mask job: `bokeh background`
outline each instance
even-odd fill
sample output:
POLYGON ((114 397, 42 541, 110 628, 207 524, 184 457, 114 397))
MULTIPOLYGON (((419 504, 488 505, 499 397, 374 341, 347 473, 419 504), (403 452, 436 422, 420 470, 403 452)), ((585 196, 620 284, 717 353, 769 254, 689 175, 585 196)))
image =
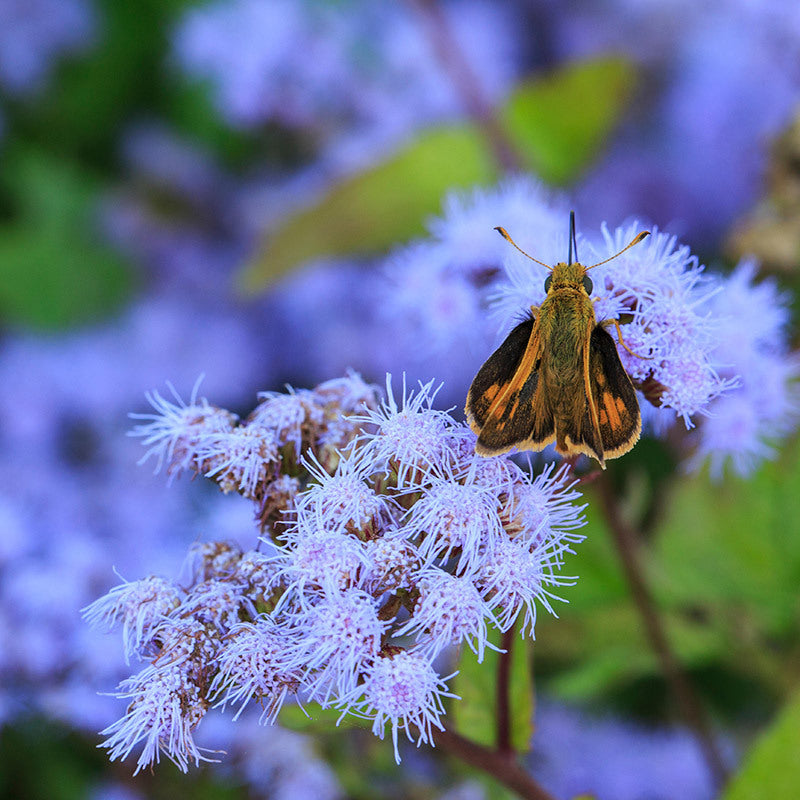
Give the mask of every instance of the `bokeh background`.
MULTIPOLYGON (((433 798, 503 797, 502 790, 456 764, 409 747, 401 767, 369 732, 316 730, 293 718, 275 729, 212 715, 203 725, 207 745, 228 751, 224 761, 182 776, 170 763, 133 779, 131 764, 107 764, 96 733, 122 714, 121 702, 106 695, 127 672, 118 638, 89 631, 79 610, 122 579, 178 574, 188 546, 198 539, 231 539, 254 546, 249 506, 194 481, 172 484, 138 463, 142 446, 127 437, 128 413, 146 410, 144 392, 171 384, 185 398, 203 374, 202 391, 213 403, 246 413, 259 391, 313 385, 353 368, 380 385, 386 372, 445 381, 438 402, 459 412, 467 386, 498 333, 479 290, 500 269, 501 249, 480 250, 499 213, 525 215, 526 192, 546 192, 555 210, 576 208, 581 229, 613 228, 632 216, 676 235, 705 263, 724 274, 744 255, 755 255, 759 275, 784 290, 794 319, 800 279, 800 11, 795 0, 601 0, 470 0, 398 2, 375 0, 0 0, 0 766, 0 796, 10 798, 433 798), (432 259, 473 258, 469 284, 436 267, 419 268, 421 251, 432 259), (514 174, 520 200, 496 201, 493 186, 514 174)), ((726 798, 799 798, 800 684, 800 450, 789 420, 764 456, 737 470, 688 472, 673 443, 648 438, 610 471, 628 512, 640 522, 643 563, 674 649, 695 685, 735 774, 726 798)), ((580 577, 558 619, 540 618, 536 646, 537 712, 530 768, 559 799, 583 793, 616 800, 700 800, 717 794, 651 652, 590 488, 588 537, 571 566, 580 577)))

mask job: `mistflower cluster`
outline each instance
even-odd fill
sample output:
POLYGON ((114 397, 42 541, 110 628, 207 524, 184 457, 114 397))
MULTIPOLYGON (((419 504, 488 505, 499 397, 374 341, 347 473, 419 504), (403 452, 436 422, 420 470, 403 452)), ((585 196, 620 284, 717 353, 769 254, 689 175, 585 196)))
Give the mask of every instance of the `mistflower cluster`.
POLYGON ((712 477, 719 477, 728 462, 739 475, 748 475, 763 459, 774 457, 776 441, 792 432, 800 417, 800 355, 789 352, 787 330, 789 322, 788 295, 780 292, 772 279, 756 281, 757 263, 745 259, 735 269, 708 304, 720 321, 713 356, 722 375, 738 375, 739 390, 723 394, 712 403, 708 417, 700 428, 698 444, 688 466, 696 467, 709 460, 712 477))
POLYGON ((442 729, 446 698, 456 699, 438 668, 446 648, 468 646, 482 661, 492 627, 506 632, 520 619, 522 636, 533 636, 537 604, 551 611, 555 588, 573 582, 561 574, 564 556, 582 539, 583 509, 566 471, 549 468, 535 478, 507 457, 486 460, 474 454, 475 435, 447 414, 431 407, 436 393, 432 382, 394 397, 389 376, 384 400, 355 374, 305 391, 262 395, 260 404, 243 423, 194 394, 189 404, 150 395, 156 412, 134 430, 166 471, 190 470, 215 480, 223 491, 236 491, 255 505, 254 549, 248 552, 220 541, 193 546, 186 583, 151 577, 117 587, 86 609, 87 620, 102 628, 122 627, 125 653, 149 663, 139 674, 121 683, 117 695, 130 701, 125 716, 104 731, 111 758, 123 758, 140 747, 139 770, 165 754, 181 768, 212 757, 196 745, 193 732, 210 708, 231 706, 237 718, 251 701, 261 706, 261 721, 273 723, 287 698, 295 698, 313 713, 314 704, 369 720, 377 737, 390 730, 397 759, 399 732, 418 743, 433 743, 433 728, 442 729))
MULTIPOLYGON (((273 119, 292 126, 319 125, 322 120, 356 123, 386 133, 407 130, 423 121, 458 114, 461 108, 412 9, 383 0, 356 0, 345 15, 340 8, 311 0, 218 0, 186 11, 173 33, 173 59, 188 76, 208 82, 221 117, 235 126, 253 128, 273 119)), ((456 8, 449 4, 442 6, 456 39, 479 78, 482 90, 494 97, 501 96, 513 78, 518 60, 511 10, 483 0, 462 0, 456 8), (491 60, 480 56, 492 52, 491 60)))

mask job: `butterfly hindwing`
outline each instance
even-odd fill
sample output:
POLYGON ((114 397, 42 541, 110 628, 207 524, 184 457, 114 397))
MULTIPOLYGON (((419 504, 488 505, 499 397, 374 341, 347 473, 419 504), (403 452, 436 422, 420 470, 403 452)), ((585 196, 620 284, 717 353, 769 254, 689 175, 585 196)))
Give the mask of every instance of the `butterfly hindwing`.
POLYGON ((600 436, 604 458, 615 458, 629 451, 638 440, 641 430, 641 419, 638 402, 632 382, 621 362, 614 339, 602 325, 596 325, 591 333, 589 361, 589 383, 597 411, 600 436))

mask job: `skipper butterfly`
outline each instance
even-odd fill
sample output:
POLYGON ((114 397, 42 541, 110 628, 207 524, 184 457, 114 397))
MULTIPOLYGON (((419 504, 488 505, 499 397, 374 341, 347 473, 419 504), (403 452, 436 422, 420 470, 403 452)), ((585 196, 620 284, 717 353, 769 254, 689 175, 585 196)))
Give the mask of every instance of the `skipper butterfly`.
POLYGON ((570 212, 569 259, 551 267, 525 253, 501 226, 495 229, 524 256, 547 268, 551 273, 544 282, 546 297, 540 307, 531 307, 531 316, 519 323, 479 370, 469 389, 465 410, 469 425, 478 436, 475 452, 486 457, 513 449, 539 451, 554 441, 556 452, 568 457, 583 453, 594 458, 605 468, 605 460, 618 457, 632 449, 641 434, 641 417, 634 387, 622 364, 615 343, 605 327, 615 324, 621 344, 626 348, 617 319, 597 322, 590 294, 593 287, 587 271, 616 258, 650 234, 643 230, 625 248, 602 262, 586 267, 577 261, 574 212, 570 212))

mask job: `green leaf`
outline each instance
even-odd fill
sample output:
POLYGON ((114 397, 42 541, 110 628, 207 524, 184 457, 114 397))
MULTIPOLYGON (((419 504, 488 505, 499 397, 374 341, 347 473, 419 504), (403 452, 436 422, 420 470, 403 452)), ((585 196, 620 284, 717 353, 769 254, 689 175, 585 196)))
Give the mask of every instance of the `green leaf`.
MULTIPOLYGON (((459 673, 452 683, 452 691, 462 699, 453 703, 451 712, 455 729, 459 733, 474 742, 489 747, 497 747, 497 674, 501 654, 489 649, 485 650, 483 662, 479 664, 476 655, 465 647, 458 664, 459 673)), ((509 684, 509 706, 511 743, 516 752, 524 752, 529 749, 533 731, 534 696, 531 667, 532 641, 519 637, 519 629, 516 625, 513 630, 509 684)), ((502 635, 494 628, 488 638, 496 647, 500 647, 502 635)))
POLYGON ((723 796, 723 800, 791 800, 800 797, 800 762, 797 757, 800 752, 800 692, 796 692, 768 731, 762 735, 750 752, 742 768, 732 780, 723 796))
POLYGON ((294 731, 305 732, 334 731, 337 727, 341 729, 370 727, 368 722, 364 720, 349 714, 342 717, 342 709, 322 708, 318 703, 304 703, 302 708, 296 704, 285 705, 281 710, 278 719, 282 726, 294 731))
MULTIPOLYGON (((799 634, 797 588, 800 583, 800 539, 792 522, 800 517, 800 449, 796 441, 747 480, 730 478, 718 485, 703 474, 674 481, 666 498, 664 515, 653 535, 640 544, 640 559, 673 648, 681 663, 702 683, 715 675, 704 691, 736 715, 742 715, 746 698, 733 702, 727 686, 750 686, 746 700, 750 710, 761 714, 795 677, 799 634)), ((537 676, 560 696, 585 700, 609 694, 620 697, 642 682, 663 679, 618 564, 618 560, 596 500, 590 498, 585 540, 563 570, 578 577, 577 584, 562 593, 569 603, 558 607, 559 620, 543 614, 537 622, 537 676)))
POLYGON ((244 289, 252 291, 285 273, 298 264, 316 257, 383 251, 392 244, 422 233, 425 218, 439 211, 443 194, 450 189, 492 182, 498 175, 481 134, 471 126, 436 129, 426 132, 386 161, 341 182, 318 202, 290 217, 271 233, 257 259, 246 268, 242 278, 244 289))
POLYGON ((563 184, 572 181, 591 163, 610 136, 631 96, 635 81, 635 71, 630 63, 622 58, 608 57, 569 65, 546 77, 527 81, 518 87, 499 116, 513 143, 526 160, 527 167, 548 183, 563 184))
POLYGON ((800 448, 795 441, 777 460, 767 463, 749 480, 731 478, 717 485, 704 475, 682 483, 671 500, 669 514, 659 530, 655 555, 661 563, 660 594, 664 601, 673 605, 703 606, 724 609, 736 615, 738 630, 752 627, 771 636, 792 637, 797 630, 797 587, 800 582, 800 541, 794 521, 800 518, 800 448))
POLYGON ((134 118, 160 116, 160 110, 171 112, 168 94, 165 90, 164 65, 169 49, 170 30, 180 12, 191 5, 191 0, 138 0, 134 4, 114 0, 95 0, 92 5, 98 19, 97 32, 87 49, 65 60, 42 93, 13 105, 9 127, 10 132, 59 154, 73 156, 102 169, 112 167, 118 158, 120 129, 134 118))
POLYGON ((50 329, 92 321, 115 309, 128 298, 132 285, 132 276, 117 254, 95 235, 93 214, 96 191, 95 181, 74 163, 35 150, 9 152, 4 165, 4 175, 14 212, 9 222, 0 226, 0 314, 6 322, 50 329))
MULTIPOLYGON (((316 203, 283 221, 267 238, 259 255, 243 272, 242 283, 245 290, 254 291, 303 262, 321 256, 379 252, 423 232, 425 218, 440 211, 442 196, 449 190, 491 183, 499 177, 500 170, 482 130, 472 123, 426 131, 387 160, 339 183, 316 203)), ((574 179, 591 162, 607 139, 630 96, 635 74, 629 63, 619 58, 603 58, 566 67, 543 78, 536 78, 521 84, 498 114, 498 120, 517 149, 524 165, 547 181, 562 183, 574 179)))

